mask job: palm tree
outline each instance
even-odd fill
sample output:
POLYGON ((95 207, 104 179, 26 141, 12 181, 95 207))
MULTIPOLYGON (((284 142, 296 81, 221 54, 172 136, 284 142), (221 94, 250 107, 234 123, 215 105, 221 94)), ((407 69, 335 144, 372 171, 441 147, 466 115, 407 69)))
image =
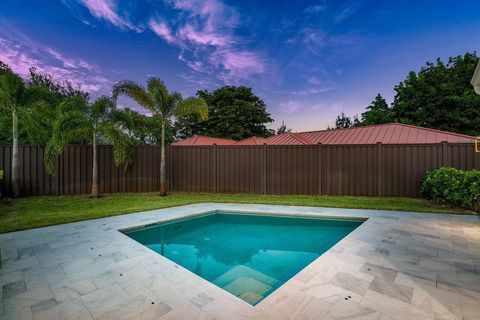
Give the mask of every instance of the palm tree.
POLYGON ((18 154, 19 136, 19 116, 22 116, 26 124, 31 125, 30 132, 35 132, 40 139, 46 136, 45 132, 41 132, 42 127, 38 125, 39 121, 32 121, 31 117, 34 113, 30 111, 37 109, 45 109, 47 97, 50 94, 47 89, 33 85, 26 85, 22 78, 18 75, 14 73, 9 69, 2 66, 2 71, 0 74, 0 110, 11 113, 12 117, 12 160, 11 164, 12 186, 12 196, 17 198, 20 194, 20 184, 19 171, 20 167, 18 154))
POLYGON ((103 96, 99 98, 90 104, 82 97, 76 96, 65 99, 57 108, 55 120, 53 124, 52 136, 46 147, 45 160, 47 170, 52 174, 56 174, 56 161, 58 156, 69 143, 80 140, 91 141, 93 150, 92 175, 92 182, 91 197, 99 197, 98 173, 97 158, 97 140, 100 135, 108 139, 114 145, 114 159, 117 166, 123 163, 127 164, 132 162, 134 149, 132 140, 128 136, 114 121, 116 112, 119 112, 113 99, 103 96))
POLYGON ((165 155, 165 128, 168 123, 170 125, 174 117, 190 115, 197 115, 197 120, 204 121, 208 119, 208 107, 204 99, 191 97, 184 100, 179 92, 169 92, 166 87, 163 81, 156 77, 149 77, 146 88, 132 81, 119 81, 113 88, 113 96, 125 95, 131 98, 146 109, 153 115, 158 117, 161 128, 161 152, 160 175, 160 196, 166 196, 166 174, 165 170, 166 166, 165 155))

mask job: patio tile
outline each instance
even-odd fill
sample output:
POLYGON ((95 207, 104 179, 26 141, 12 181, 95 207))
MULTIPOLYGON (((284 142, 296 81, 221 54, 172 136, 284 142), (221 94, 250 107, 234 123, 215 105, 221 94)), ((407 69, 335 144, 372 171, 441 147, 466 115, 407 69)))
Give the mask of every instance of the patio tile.
POLYGON ((6 298, 0 305, 0 319, 116 319, 307 319, 462 319, 480 319, 480 222, 477 216, 437 215, 385 211, 236 204, 198 204, 181 207, 164 209, 4 234, 0 234, 0 297, 6 298), (254 307, 132 240, 117 230, 120 229, 217 209, 269 214, 320 215, 370 218, 357 229, 254 307))
POLYGON ((5 299, 27 291, 25 281, 23 280, 20 280, 13 282, 3 285, 3 298, 5 299))

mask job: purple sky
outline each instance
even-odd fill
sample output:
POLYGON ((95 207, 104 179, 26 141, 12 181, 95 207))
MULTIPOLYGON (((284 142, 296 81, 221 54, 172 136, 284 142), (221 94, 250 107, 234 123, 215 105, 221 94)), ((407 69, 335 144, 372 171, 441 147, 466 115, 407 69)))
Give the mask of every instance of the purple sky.
POLYGON ((477 50, 480 44, 480 1, 466 1, 452 6, 452 1, 285 1, 157 0, 130 1, 110 0, 73 0, 53 1, 27 0, 5 2, 0 9, 0 59, 9 64, 19 73, 26 74, 30 65, 52 74, 58 80, 71 79, 96 96, 110 93, 112 83, 122 79, 129 79, 144 83, 148 76, 155 75, 163 78, 171 90, 176 90, 187 96, 204 89, 213 90, 225 84, 250 86, 267 103, 268 109, 276 121, 271 127, 277 128, 283 119, 294 131, 322 129, 333 123, 337 113, 360 114, 378 92, 391 101, 394 87, 412 70, 417 70, 428 61, 477 50))

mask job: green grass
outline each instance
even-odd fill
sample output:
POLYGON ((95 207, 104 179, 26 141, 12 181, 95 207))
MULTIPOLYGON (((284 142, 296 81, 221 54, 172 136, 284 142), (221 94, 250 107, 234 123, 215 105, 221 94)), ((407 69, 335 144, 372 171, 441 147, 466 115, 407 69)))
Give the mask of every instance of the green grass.
POLYGON ((375 209, 443 213, 469 213, 461 209, 436 205, 426 200, 414 198, 390 197, 325 196, 289 195, 257 195, 235 194, 176 193, 165 197, 160 197, 153 193, 136 193, 134 194, 116 194, 106 195, 98 199, 91 199, 86 196, 52 196, 30 197, 17 199, 8 203, 4 201, 0 204, 0 233, 77 221, 117 215, 155 209, 203 202, 246 203, 332 207, 345 208, 375 209))

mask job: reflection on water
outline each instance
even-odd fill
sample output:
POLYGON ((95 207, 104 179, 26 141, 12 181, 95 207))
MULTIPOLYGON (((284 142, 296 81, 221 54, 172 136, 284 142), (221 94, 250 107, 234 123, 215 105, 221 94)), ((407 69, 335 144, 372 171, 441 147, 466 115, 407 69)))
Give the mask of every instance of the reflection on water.
POLYGON ((294 218, 218 213, 167 224, 159 225, 127 232, 128 236, 209 281, 254 305, 276 289, 361 224, 359 220, 343 220, 294 218))

